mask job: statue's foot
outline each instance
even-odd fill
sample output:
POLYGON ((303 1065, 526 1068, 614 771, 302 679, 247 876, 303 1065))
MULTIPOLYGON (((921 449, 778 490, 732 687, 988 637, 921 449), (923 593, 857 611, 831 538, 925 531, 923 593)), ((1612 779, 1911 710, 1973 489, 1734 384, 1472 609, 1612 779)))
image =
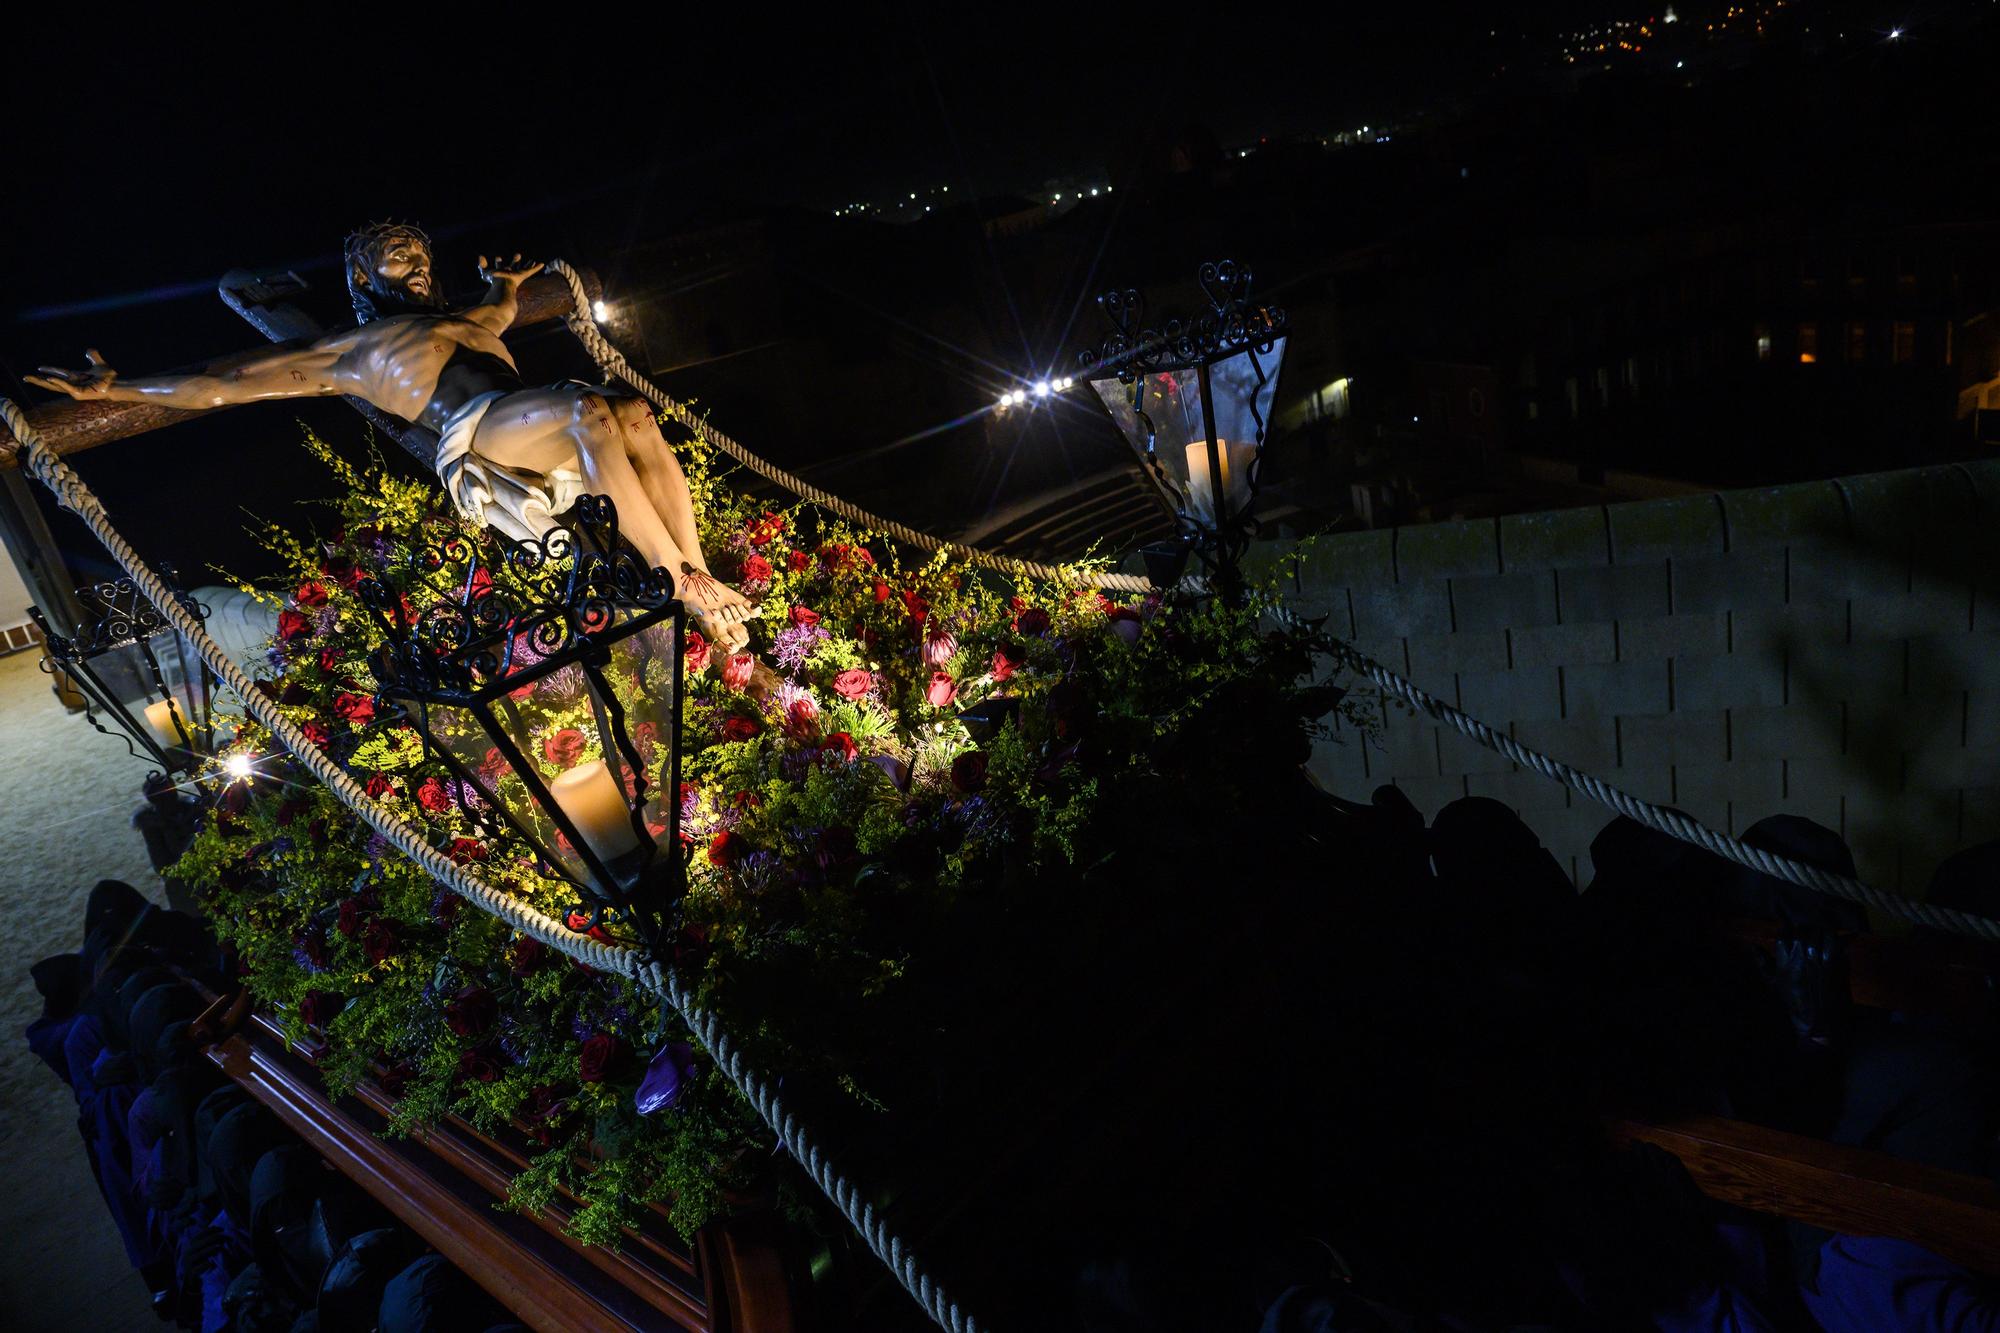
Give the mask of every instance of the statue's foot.
POLYGON ((712 642, 732 653, 741 652, 747 646, 749 637, 747 621, 759 615, 757 608, 740 593, 703 570, 684 563, 680 581, 680 591, 693 612, 697 628, 712 642))

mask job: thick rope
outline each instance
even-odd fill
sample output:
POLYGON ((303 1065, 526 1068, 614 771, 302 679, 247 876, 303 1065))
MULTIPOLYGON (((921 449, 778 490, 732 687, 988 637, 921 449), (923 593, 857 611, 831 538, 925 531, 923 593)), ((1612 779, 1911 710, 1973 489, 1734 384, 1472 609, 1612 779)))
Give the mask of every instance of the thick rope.
MULTIPOLYGON (((1327 637, 1318 646, 1353 671, 1479 743, 1642 824, 1747 867, 1811 890, 1861 904, 1897 917, 1965 937, 2000 942, 2000 921, 1925 903, 1870 886, 1863 881, 1753 847, 1675 811, 1638 798, 1529 747, 1430 694, 1347 643, 1327 637)), ((1279 611, 1279 618, 1301 628, 1305 623, 1291 612, 1279 611)))
POLYGON ((862 527, 880 531, 905 544, 926 551, 943 551, 979 566, 1022 577, 1052 581, 1072 579, 1100 588, 1142 594, 1154 590, 1146 577, 1116 573, 1066 570, 1045 564, 1013 558, 946 541, 889 518, 868 512, 768 462, 720 431, 630 365, 590 318, 591 300, 578 272, 559 258, 548 266, 570 284, 574 305, 564 320, 607 376, 624 381, 666 415, 752 471, 784 489, 862 527))
POLYGON ((376 831, 444 885, 510 925, 594 969, 626 977, 652 989, 671 1005, 791 1154, 934 1321, 954 1333, 980 1333, 982 1326, 944 1291, 874 1209, 863 1193, 833 1165, 801 1120, 781 1101, 774 1085, 749 1065, 717 1016, 699 1006, 679 975, 637 950, 579 935, 430 845, 421 830, 379 802, 281 712, 114 528, 100 501, 76 473, 49 449, 15 402, 0 397, 0 415, 21 445, 27 470, 51 489, 62 505, 78 516, 126 571, 138 589, 189 642, 245 707, 301 764, 376 831))

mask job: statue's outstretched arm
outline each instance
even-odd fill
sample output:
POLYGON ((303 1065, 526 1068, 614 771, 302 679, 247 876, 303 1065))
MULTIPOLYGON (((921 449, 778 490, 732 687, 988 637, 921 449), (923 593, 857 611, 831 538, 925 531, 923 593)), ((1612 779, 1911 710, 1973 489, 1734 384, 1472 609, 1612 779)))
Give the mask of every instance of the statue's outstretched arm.
POLYGON ((517 295, 519 286, 544 268, 542 263, 523 263, 521 255, 516 252, 509 261, 496 256, 491 261, 483 254, 479 260, 479 274, 488 285, 482 301, 463 312, 462 318, 478 324, 497 336, 507 330, 514 322, 518 306, 517 295))
POLYGON ((94 348, 86 353, 88 366, 79 372, 44 366, 26 382, 81 400, 144 402, 194 411, 268 399, 328 395, 343 392, 336 369, 345 350, 346 335, 337 335, 305 348, 273 350, 224 370, 121 379, 94 348))

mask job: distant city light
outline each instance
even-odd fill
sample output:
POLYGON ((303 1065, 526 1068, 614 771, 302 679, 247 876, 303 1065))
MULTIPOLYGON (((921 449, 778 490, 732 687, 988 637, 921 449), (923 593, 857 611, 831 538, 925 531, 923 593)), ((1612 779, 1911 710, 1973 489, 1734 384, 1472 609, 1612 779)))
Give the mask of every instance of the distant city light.
POLYGON ((1048 381, 1044 380, 1035 382, 1033 389, 1034 395, 1038 398, 1043 398, 1048 396, 1051 391, 1051 386, 1048 381))
POLYGON ((592 313, 595 321, 601 323, 608 322, 611 317, 611 309, 605 301, 598 299, 593 302, 592 313))
POLYGON ((1093 187, 1090 191, 1090 196, 1095 197, 1099 194, 1099 190, 1093 187))
POLYGON ((1891 28, 1887 38, 1892 41, 1899 40, 1903 35, 1903 30, 1901 27, 1891 28))
POLYGON ((1677 60, 1676 64, 1676 68, 1679 69, 1683 68, 1685 62, 1682 60, 1677 60))

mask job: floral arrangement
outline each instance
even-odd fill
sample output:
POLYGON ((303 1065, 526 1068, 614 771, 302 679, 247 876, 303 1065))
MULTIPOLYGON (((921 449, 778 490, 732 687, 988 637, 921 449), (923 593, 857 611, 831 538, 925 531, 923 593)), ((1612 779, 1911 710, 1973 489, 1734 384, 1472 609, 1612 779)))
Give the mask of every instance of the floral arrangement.
MULTIPOLYGON (((1108 906, 1138 819, 1155 818, 1175 836, 1267 816, 1272 780, 1292 780, 1329 712, 1366 719, 1335 687, 1314 682, 1304 637, 1262 624, 1268 593, 1235 610, 1210 601, 1104 597, 1075 572, 1054 581, 1010 584, 945 555, 907 564, 889 543, 804 507, 766 510, 727 488, 706 446, 680 445, 712 571, 758 604, 750 652, 729 656, 691 630, 683 643, 680 823, 689 869, 672 958, 763 1067, 836 1090, 862 1115, 890 1111, 940 1038, 920 965, 943 950, 1001 975, 1032 960, 979 957, 984 926, 1008 918, 1010 942, 1082 928, 1108 906)), ((195 886, 258 1001, 314 1052, 336 1092, 370 1076, 398 1099, 398 1129, 457 1114, 484 1129, 522 1125, 543 1149, 514 1185, 514 1204, 538 1208, 564 1190, 582 1202, 571 1229, 588 1242, 614 1245, 640 1209, 659 1202, 685 1235, 745 1197, 809 1205, 761 1122, 656 997, 514 932, 437 885, 299 769, 247 718, 231 748, 260 756, 255 780, 228 784, 176 873, 195 886)), ((288 569, 268 662, 260 688, 382 800, 425 828, 436 846, 575 928, 617 939, 623 927, 577 913, 574 890, 476 822, 418 731, 379 700, 367 662, 383 636, 356 589, 374 578, 416 619, 451 591, 413 552, 490 552, 491 537, 466 529, 432 486, 353 464, 311 435, 306 443, 346 488, 332 533, 307 540, 274 523, 260 534, 288 569)), ((533 759, 550 779, 599 753, 588 711, 556 672, 522 706, 534 719, 533 759)), ((1149 886, 1164 912, 1211 891, 1193 883, 1149 886)), ((506 581, 506 562, 478 562, 444 572, 506 581)))

